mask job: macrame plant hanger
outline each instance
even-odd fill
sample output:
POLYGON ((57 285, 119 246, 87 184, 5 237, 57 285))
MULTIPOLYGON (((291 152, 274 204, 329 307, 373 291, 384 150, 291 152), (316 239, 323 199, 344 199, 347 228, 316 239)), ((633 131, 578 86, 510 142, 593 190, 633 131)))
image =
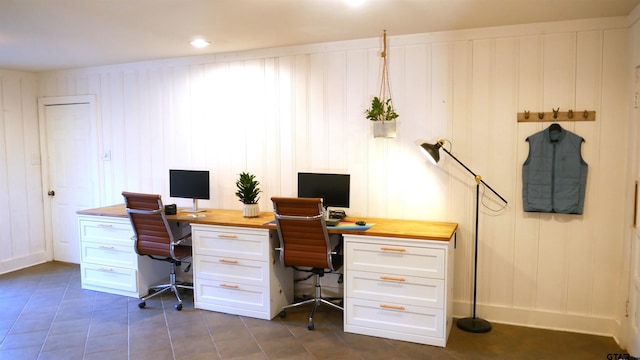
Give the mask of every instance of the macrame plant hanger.
POLYGON ((396 136, 396 122, 395 120, 398 116, 394 109, 391 94, 390 83, 388 74, 387 49, 387 42, 386 29, 383 32, 383 49, 381 53, 382 63, 380 86, 378 97, 379 101, 381 102, 382 110, 380 115, 378 115, 378 120, 374 122, 374 137, 395 138, 396 136))
POLYGON ((386 29, 383 32, 383 49, 381 53, 382 62, 381 81, 379 94, 379 98, 385 105, 388 98, 389 104, 393 106, 393 102, 391 96, 390 82, 389 81, 387 59, 387 40, 386 29))

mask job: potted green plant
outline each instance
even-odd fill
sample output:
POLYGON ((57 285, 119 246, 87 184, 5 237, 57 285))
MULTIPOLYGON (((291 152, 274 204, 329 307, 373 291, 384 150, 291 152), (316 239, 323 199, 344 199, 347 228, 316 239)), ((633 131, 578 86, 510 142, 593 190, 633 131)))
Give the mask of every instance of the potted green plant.
POLYGON ((374 122, 374 137, 382 137, 393 138, 396 134, 396 124, 395 119, 400 116, 394 110, 391 98, 382 99, 376 96, 373 99, 371 103, 371 107, 365 111, 366 118, 374 122))
POLYGON ((241 203, 243 203, 243 216, 248 217, 258 217, 260 212, 258 202, 260 198, 261 189, 258 187, 260 183, 256 179, 255 175, 248 172, 241 172, 236 182, 237 191, 235 193, 241 203))
POLYGON ((379 97, 375 96, 372 101, 370 108, 365 111, 366 119, 373 121, 391 121, 396 119, 399 115, 394 110, 391 97, 385 100, 381 100, 379 97))

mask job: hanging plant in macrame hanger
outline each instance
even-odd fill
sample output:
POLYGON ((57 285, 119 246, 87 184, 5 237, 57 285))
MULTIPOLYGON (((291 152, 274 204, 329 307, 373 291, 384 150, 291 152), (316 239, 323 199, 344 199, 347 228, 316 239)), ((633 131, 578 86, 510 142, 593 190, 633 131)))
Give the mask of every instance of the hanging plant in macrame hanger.
POLYGON ((394 138, 396 135, 396 120, 399 116, 394 109, 392 100, 388 73, 387 56, 387 45, 386 30, 383 31, 383 49, 381 53, 382 63, 381 78, 379 94, 373 98, 369 109, 365 110, 365 115, 368 120, 373 121, 374 133, 374 137, 383 137, 394 138))

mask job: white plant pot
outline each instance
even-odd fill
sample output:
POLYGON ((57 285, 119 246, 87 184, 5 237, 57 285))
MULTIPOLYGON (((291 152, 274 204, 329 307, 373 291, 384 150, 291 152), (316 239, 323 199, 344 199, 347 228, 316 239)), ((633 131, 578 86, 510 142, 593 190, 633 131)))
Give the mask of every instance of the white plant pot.
POLYGON ((373 123, 374 137, 377 138, 381 137, 386 138, 396 138, 396 120, 390 121, 377 121, 373 123))
POLYGON ((260 213, 259 204, 243 204, 243 216, 246 217, 258 217, 260 213))

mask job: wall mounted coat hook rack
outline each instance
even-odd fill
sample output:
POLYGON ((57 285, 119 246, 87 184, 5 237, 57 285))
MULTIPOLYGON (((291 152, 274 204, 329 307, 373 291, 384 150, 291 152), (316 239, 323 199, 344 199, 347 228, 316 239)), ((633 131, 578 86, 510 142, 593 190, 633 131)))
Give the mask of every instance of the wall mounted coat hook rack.
POLYGON ((575 116, 574 112, 575 111, 571 109, 565 112, 561 112, 559 107, 557 109, 553 107, 551 112, 538 112, 538 117, 531 117, 531 111, 527 110, 517 113, 517 122, 530 122, 553 121, 596 121, 596 111, 583 110, 582 116, 575 116))

